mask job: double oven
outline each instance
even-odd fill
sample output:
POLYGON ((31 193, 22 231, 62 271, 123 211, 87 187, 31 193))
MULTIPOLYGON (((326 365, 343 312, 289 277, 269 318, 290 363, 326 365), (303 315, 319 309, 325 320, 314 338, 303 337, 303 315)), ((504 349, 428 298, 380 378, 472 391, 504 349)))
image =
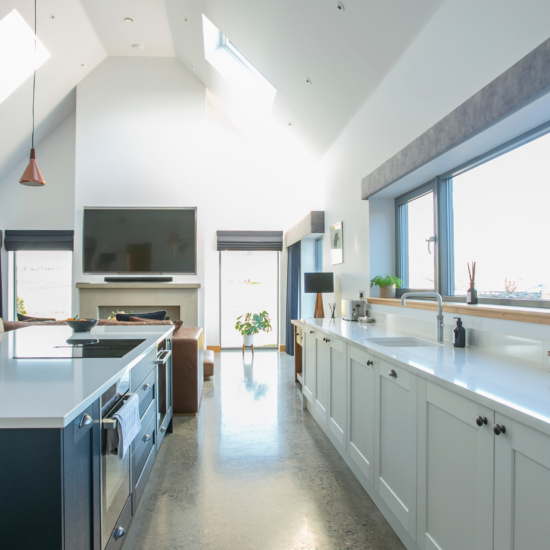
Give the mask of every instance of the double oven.
POLYGON ((171 337, 159 343, 153 350, 101 396, 101 494, 101 550, 122 547, 123 540, 141 496, 158 450, 165 434, 171 425, 172 411, 172 386, 171 337), (124 404, 126 399, 133 393, 138 395, 142 428, 123 459, 109 452, 108 440, 109 430, 116 429, 116 420, 112 417, 124 404))

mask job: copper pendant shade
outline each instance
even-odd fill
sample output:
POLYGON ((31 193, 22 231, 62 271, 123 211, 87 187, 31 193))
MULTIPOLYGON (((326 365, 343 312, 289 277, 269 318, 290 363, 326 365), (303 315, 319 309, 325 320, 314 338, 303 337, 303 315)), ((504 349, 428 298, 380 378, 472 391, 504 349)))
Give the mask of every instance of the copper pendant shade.
POLYGON ((31 149, 31 150, 29 163, 22 176, 19 182, 24 185, 31 186, 44 186, 46 182, 45 181, 36 162, 35 149, 31 149))
MULTIPOLYGON (((37 187, 44 186, 46 183, 42 174, 37 164, 34 143, 34 129, 35 123, 34 116, 35 96, 36 74, 36 68, 34 72, 33 83, 32 116, 32 143, 29 163, 18 183, 28 186, 35 186, 37 187)), ((34 13, 35 19, 34 23, 35 39, 35 58, 36 56, 36 0, 34 2, 34 13)))

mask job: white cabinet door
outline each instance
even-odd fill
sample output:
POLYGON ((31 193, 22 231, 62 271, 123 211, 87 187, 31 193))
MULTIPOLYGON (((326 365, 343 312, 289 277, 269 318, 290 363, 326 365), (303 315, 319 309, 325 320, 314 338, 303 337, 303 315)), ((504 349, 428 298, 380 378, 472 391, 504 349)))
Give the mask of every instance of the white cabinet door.
POLYGON ((350 423, 349 452, 352 459, 371 483, 373 483, 374 470, 373 466, 374 462, 375 418, 375 380, 374 357, 362 350, 349 345, 349 369, 350 423))
POLYGON ((494 463, 493 432, 494 412, 466 398, 424 380, 420 379, 418 383, 419 408, 418 425, 418 531, 417 542, 422 550, 491 550, 493 543, 493 485, 494 463))
POLYGON ((397 518, 407 530, 412 537, 416 539, 416 459, 417 415, 417 377, 407 371, 380 359, 376 368, 375 441, 376 448, 375 469, 375 488, 397 518))
POLYGON ((304 396, 312 403, 314 404, 316 383, 316 331, 305 325, 303 330, 304 338, 303 360, 302 369, 303 384, 302 389, 304 396))
POLYGON ((315 401, 315 410, 320 416, 326 426, 328 422, 329 396, 330 384, 330 343, 328 337, 323 333, 317 330, 316 335, 316 378, 315 401))
POLYGON ((329 417, 329 426, 332 433, 337 439, 344 449, 346 448, 347 401, 346 382, 346 344, 341 340, 339 340, 328 336, 330 347, 330 389, 329 398, 330 402, 329 417))
POLYGON ((548 550, 550 546, 550 436, 544 434, 497 413, 494 421, 500 427, 505 426, 506 432, 494 436, 495 444, 495 509, 494 532, 494 550, 548 550))

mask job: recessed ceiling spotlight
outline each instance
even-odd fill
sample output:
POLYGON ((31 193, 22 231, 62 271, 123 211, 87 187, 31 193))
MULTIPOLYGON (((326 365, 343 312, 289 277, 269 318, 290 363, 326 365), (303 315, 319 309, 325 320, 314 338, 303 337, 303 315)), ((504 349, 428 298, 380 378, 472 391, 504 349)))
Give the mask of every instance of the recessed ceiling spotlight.
POLYGON ((311 83, 312 83, 310 79, 306 77, 305 80, 306 84, 311 85, 311 83))
POLYGON ((345 7, 344 6, 341 2, 337 2, 336 4, 336 8, 341 12, 343 12, 345 11, 345 7))
POLYGON ((186 17, 184 17, 184 21, 187 22, 188 22, 188 18, 186 17))
POLYGON ((51 14, 50 17, 50 19, 55 19, 55 14, 51 14))
POLYGON ((292 126, 292 124, 289 120, 288 125, 288 126, 292 126))
POLYGON ((131 18, 128 17, 124 19, 124 22, 128 24, 134 23, 134 20, 131 18))
POLYGON ((194 69, 194 65, 192 64, 191 63, 191 68, 194 69))
POLYGON ((137 44, 132 44, 132 48, 136 49, 137 50, 142 50, 144 49, 143 45, 139 44, 135 43, 137 44))

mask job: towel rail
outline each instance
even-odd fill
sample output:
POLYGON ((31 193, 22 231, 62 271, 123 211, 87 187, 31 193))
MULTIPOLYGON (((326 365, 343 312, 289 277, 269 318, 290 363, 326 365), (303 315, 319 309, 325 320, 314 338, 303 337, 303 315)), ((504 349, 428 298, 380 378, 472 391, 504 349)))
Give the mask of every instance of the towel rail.
MULTIPOLYGON (((110 417, 102 419, 102 428, 105 430, 113 430, 117 429, 118 425, 117 419, 110 417)), ((116 410, 111 414, 115 414, 132 395, 136 395, 134 393, 130 393, 125 395, 115 407, 116 410), (120 407, 118 405, 122 403, 120 407)))

